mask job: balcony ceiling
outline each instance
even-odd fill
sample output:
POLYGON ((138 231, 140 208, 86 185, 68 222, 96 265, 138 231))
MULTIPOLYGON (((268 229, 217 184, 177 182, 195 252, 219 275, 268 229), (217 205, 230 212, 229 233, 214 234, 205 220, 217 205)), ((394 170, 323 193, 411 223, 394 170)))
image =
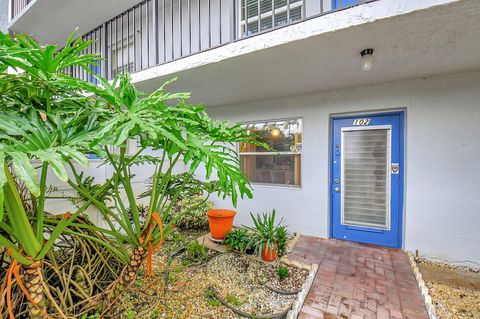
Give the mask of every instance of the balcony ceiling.
POLYGON ((38 41, 43 44, 63 44, 67 37, 78 27, 78 34, 82 35, 141 2, 141 0, 67 0, 34 0, 27 9, 20 13, 15 19, 11 21, 9 29, 16 33, 23 33, 31 35, 38 41))
MULTIPOLYGON (((199 62, 213 56, 223 55, 230 45, 233 51, 238 49, 239 42, 182 59, 189 65, 175 65, 178 61, 140 72, 134 76, 139 86, 146 90, 153 90, 159 87, 162 82, 175 76, 179 77, 172 89, 192 92, 193 101, 202 102, 209 106, 217 106, 306 94, 324 91, 432 76, 442 74, 468 72, 480 70, 480 0, 464 0, 444 5, 338 30, 248 53, 222 59, 215 63, 202 64, 199 62), (374 47, 374 67, 370 72, 361 71, 360 50, 374 47)), ((240 41, 242 47, 249 46, 263 47, 258 42, 263 35, 240 41)), ((288 27, 270 32, 272 40, 293 31, 288 27)), ((327 16, 314 19, 319 21, 327 16)))

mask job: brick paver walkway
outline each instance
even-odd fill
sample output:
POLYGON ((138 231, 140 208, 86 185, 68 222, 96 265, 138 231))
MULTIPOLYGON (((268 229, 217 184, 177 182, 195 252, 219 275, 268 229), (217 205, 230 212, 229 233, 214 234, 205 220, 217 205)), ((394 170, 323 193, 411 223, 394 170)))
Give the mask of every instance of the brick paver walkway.
POLYGON ((405 252, 401 250, 380 247, 331 239, 323 239, 306 236, 302 236, 288 257, 293 260, 305 263, 316 263, 320 266, 318 272, 298 319, 339 318, 350 318, 354 319, 369 318, 390 318, 429 319, 405 252))

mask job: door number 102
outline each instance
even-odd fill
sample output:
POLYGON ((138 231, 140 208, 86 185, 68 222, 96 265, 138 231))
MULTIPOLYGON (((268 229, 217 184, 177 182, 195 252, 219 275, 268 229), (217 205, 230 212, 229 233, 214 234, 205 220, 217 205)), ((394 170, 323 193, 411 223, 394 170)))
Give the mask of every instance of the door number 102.
POLYGON ((356 119, 353 121, 353 125, 356 126, 364 126, 369 125, 369 124, 371 120, 367 118, 362 118, 364 119, 356 119))

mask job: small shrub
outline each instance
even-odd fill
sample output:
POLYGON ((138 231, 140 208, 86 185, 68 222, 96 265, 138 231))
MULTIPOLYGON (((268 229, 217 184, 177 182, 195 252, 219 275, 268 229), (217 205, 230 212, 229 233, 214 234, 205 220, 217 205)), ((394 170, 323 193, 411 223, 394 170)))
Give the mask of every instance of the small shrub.
POLYGON ((168 281, 169 283, 173 283, 176 282, 177 278, 177 277, 174 273, 170 272, 168 274, 168 281))
POLYGON ((186 248, 187 259, 191 260, 192 261, 201 261, 206 259, 208 253, 206 248, 201 244, 198 241, 194 240, 187 245, 186 248))
POLYGON ((288 277, 289 275, 289 271, 287 267, 281 266, 280 266, 277 271, 277 273, 280 279, 282 280, 288 277))
POLYGON ((158 310, 156 309, 152 311, 150 315, 150 318, 153 319, 157 319, 159 316, 160 315, 158 310))
POLYGON ((130 309, 126 311, 126 318, 129 319, 134 319, 136 318, 136 314, 134 310, 130 309))
POLYGON ((185 236, 180 233, 177 229, 175 229, 169 234, 168 235, 166 238, 167 241, 178 242, 180 242, 184 240, 185 238, 185 236))
POLYGON ((213 306, 218 307, 216 306, 220 306, 223 304, 218 300, 216 299, 215 294, 213 291, 209 289, 210 290, 205 291, 204 297, 205 297, 208 306, 213 306))
POLYGON ((212 306, 217 307, 222 306, 222 303, 220 301, 216 300, 209 300, 207 303, 208 306, 212 306))
POLYGON ((250 241, 250 237, 248 231, 245 229, 234 229, 230 231, 229 231, 225 239, 224 238, 224 243, 230 251, 231 250, 239 252, 243 252, 247 247, 250 241))
POLYGON ((207 290, 206 290, 204 295, 206 299, 215 299, 215 294, 213 290, 209 289, 207 290))
POLYGON ((182 265, 187 267, 192 265, 192 261, 187 259, 183 259, 185 260, 182 260, 182 265))
POLYGON ((213 208, 213 204, 211 201, 205 200, 205 197, 201 196, 188 196, 177 202, 172 217, 175 221, 176 226, 182 229, 204 229, 208 228, 208 224, 207 211, 213 208))
POLYGON ((227 294, 226 299, 227 302, 238 307, 239 306, 240 306, 245 303, 244 302, 239 300, 237 296, 229 294, 227 294))

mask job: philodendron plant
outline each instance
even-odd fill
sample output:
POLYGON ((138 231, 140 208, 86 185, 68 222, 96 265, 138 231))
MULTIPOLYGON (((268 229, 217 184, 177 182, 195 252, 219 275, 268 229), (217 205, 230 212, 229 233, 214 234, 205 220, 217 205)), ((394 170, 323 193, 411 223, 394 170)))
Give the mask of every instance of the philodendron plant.
MULTIPOLYGON (((235 146, 236 142, 259 143, 241 126, 212 120, 201 105, 188 104, 189 93, 168 93, 163 86, 151 94, 140 93, 132 83, 128 75, 119 75, 111 83, 97 76, 99 86, 66 75, 68 68, 80 66, 88 73, 97 56, 82 54, 91 42, 73 41, 73 34, 61 50, 54 46, 41 47, 28 37, 19 35, 15 40, 0 33, 0 245, 7 248, 11 261, 0 289, 0 308, 7 304, 10 319, 15 317, 10 302, 13 276, 29 302, 29 318, 42 318, 50 308, 65 317, 58 305, 45 288, 42 272, 43 259, 60 236, 72 225, 100 232, 115 240, 116 244, 92 237, 126 263, 125 269, 107 291, 100 307, 108 305, 134 280, 142 262, 147 258, 147 273, 152 274, 151 259, 154 249, 158 248, 181 214, 165 222, 193 176, 201 166, 207 179, 216 178, 215 188, 203 183, 206 192, 216 191, 222 197, 230 196, 235 205, 239 197, 252 196, 249 182, 241 171, 235 146), (64 212, 62 219, 45 218, 45 203, 48 191, 47 177, 52 173, 81 194, 84 200, 74 212, 64 212), (145 220, 139 217, 139 201, 132 182, 134 165, 138 165, 146 149, 156 151, 158 156, 152 160, 155 166, 151 177, 152 183, 145 220), (113 173, 105 183, 93 189, 84 183, 75 162, 86 167, 88 160, 84 154, 96 152, 113 168, 113 173), (91 205, 95 205, 109 226, 104 228, 80 223, 76 218, 91 205), (173 193, 171 188, 175 165, 182 163, 189 169, 173 193), (27 198, 22 197, 17 186, 19 180, 30 190, 27 198), (138 141, 138 150, 132 154, 126 151, 132 140, 138 141), (5 72, 8 66, 19 72, 11 74, 5 72), (104 200, 106 192, 113 202, 107 204, 104 200)), ((73 230, 68 230, 68 235, 74 235, 73 230)))
MULTIPOLYGON (((81 94, 85 83, 62 73, 67 69, 76 66, 84 67, 95 62, 95 56, 81 54, 88 46, 89 42, 73 41, 73 34, 68 40, 64 49, 58 51, 56 46, 41 47, 28 37, 19 35, 15 40, 0 32, 0 245, 10 256, 10 265, 0 287, 0 306, 3 310, 5 300, 10 318, 18 317, 12 312, 11 299, 13 276, 29 303, 28 318, 42 318, 46 316, 46 298, 42 273, 42 261, 60 235, 78 215, 85 211, 92 201, 87 201, 75 212, 65 212, 64 218, 52 228, 49 236, 45 236, 45 206, 47 175, 51 171, 60 181, 68 181, 66 166, 72 160, 84 166, 89 163, 83 151, 93 142, 96 115, 90 112, 89 108, 94 106, 94 100, 81 94), (18 182, 23 183, 29 191, 29 198, 22 197, 17 186, 18 182), (19 73, 6 73, 7 68, 11 68, 19 73)), ((50 304, 55 305, 55 301, 50 299, 50 304)))
MULTIPOLYGON (((230 196, 235 205, 239 197, 252 197, 249 181, 241 171, 235 146, 237 142, 257 143, 242 126, 212 120, 201 105, 192 105, 187 102, 189 93, 169 93, 165 89, 168 82, 151 94, 145 94, 137 90, 131 82, 129 75, 119 75, 110 83, 98 76, 100 86, 91 88, 98 98, 97 109, 100 126, 93 144, 105 145, 99 153, 114 170, 111 193, 114 198, 114 207, 110 207, 97 200, 82 187, 81 180, 71 181, 70 185, 95 204, 111 227, 110 233, 115 236, 121 245, 128 244, 131 249, 130 262, 120 278, 111 289, 108 300, 115 299, 135 278, 141 263, 147 258, 147 274, 151 274, 151 255, 153 250, 160 245, 182 214, 189 214, 189 209, 168 219, 173 208, 199 167, 204 167, 206 180, 215 175, 217 181, 214 190, 223 197, 230 196), (152 177, 152 186, 149 192, 148 211, 145 222, 141 222, 137 209, 139 201, 132 185, 132 170, 146 149, 158 152, 152 177), (188 171, 179 182, 174 176, 174 167, 181 163, 188 167, 188 171), (131 140, 138 141, 138 148, 134 154, 128 154, 127 149, 131 140), (169 186, 174 179, 178 182, 173 192, 169 186), (112 147, 119 151, 114 153, 112 147)), ((74 175, 79 178, 72 164, 74 175)), ((205 191, 209 191, 207 182, 205 185, 205 191)))

